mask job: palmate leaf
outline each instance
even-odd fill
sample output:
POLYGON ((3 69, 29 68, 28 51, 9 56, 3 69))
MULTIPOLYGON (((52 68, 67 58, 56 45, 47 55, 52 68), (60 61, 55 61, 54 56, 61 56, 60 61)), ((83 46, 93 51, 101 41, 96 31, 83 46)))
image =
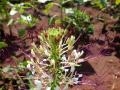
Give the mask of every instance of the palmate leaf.
POLYGON ((8 46, 5 42, 0 42, 0 49, 4 48, 8 46))

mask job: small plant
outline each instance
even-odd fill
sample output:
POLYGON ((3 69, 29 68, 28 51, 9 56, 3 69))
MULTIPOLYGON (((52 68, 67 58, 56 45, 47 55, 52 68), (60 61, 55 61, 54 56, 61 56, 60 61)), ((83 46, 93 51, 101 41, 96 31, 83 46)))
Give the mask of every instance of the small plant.
POLYGON ((103 10, 104 9, 106 8, 108 4, 108 0, 92 0, 91 3, 93 5, 96 7, 98 7, 98 8, 103 10))
POLYGON ((0 31, 1 33, 2 31, 5 37, 4 26, 9 27, 10 34, 12 34, 11 27, 6 24, 10 21, 8 20, 10 20, 9 9, 11 9, 11 6, 8 0, 1 0, 0 3, 0 24, 2 27, 0 31))
MULTIPOLYGON (((65 90, 69 88, 67 87, 70 85, 77 84, 79 83, 78 79, 82 77, 82 75, 77 73, 75 70, 76 65, 77 66, 80 66, 79 62, 85 61, 82 59, 80 59, 80 57, 83 53, 83 51, 81 52, 77 52, 77 51, 73 49, 73 46, 75 41, 75 37, 74 36, 68 37, 70 38, 65 38, 66 32, 67 31, 60 28, 50 28, 46 31, 43 31, 39 37, 41 41, 41 45, 37 47, 33 42, 31 52, 32 56, 27 55, 29 57, 31 61, 30 62, 27 66, 32 73, 32 75, 35 79, 36 78, 35 82, 41 82, 41 85, 40 83, 42 90, 43 88, 45 89, 46 87, 46 90, 60 90, 60 89, 62 85, 66 86, 64 88, 65 90), (78 77, 75 76, 78 75, 78 77)), ((36 84, 36 86, 37 90, 41 90, 40 89, 39 84, 36 84), (37 88, 38 86, 39 88, 37 88)))
POLYGON ((30 27, 30 28, 36 25, 37 21, 37 19, 31 15, 21 15, 21 16, 18 20, 19 23, 24 24, 28 27, 30 27))
POLYGON ((68 16, 65 17, 64 21, 62 22, 65 23, 65 28, 69 28, 70 26, 73 26, 77 30, 80 31, 80 32, 83 31, 83 32, 93 32, 93 29, 92 29, 92 24, 90 24, 90 17, 86 13, 76 9, 73 9, 73 10, 71 9, 71 12, 67 12, 67 14, 68 16), (87 29, 91 27, 91 31, 87 31, 87 30, 90 30, 90 29, 87 29), (66 25, 66 24, 68 24, 66 25), (86 30, 86 31, 85 31, 86 30))

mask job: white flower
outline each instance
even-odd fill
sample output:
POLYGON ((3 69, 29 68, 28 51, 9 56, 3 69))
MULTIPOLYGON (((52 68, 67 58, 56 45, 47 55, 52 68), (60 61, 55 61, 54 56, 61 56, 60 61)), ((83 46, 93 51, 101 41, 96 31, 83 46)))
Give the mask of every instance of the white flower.
POLYGON ((53 1, 51 0, 38 0, 39 3, 46 3, 48 1, 53 1))
POLYGON ((55 63, 55 60, 53 59, 50 60, 52 65, 56 64, 55 63))
POLYGON ((61 59, 64 61, 67 61, 66 56, 64 54, 61 59))
POLYGON ((83 55, 84 51, 83 50, 80 52, 75 51, 77 50, 73 50, 72 54, 76 57, 74 58, 77 59, 82 55, 83 55))
POLYGON ((71 70, 69 71, 74 72, 75 70, 75 66, 73 64, 71 67, 71 70))
POLYGON ((51 87, 47 87, 46 90, 51 90, 51 87))
POLYGON ((27 63, 27 68, 30 70, 32 70, 32 62, 31 61, 27 61, 28 65, 27 63))
POLYGON ((43 59, 43 62, 46 62, 47 60, 48 59, 43 59))
POLYGON ((79 78, 84 76, 82 75, 84 74, 79 74, 78 78, 79 76, 79 78))
POLYGON ((32 19, 31 15, 30 15, 26 17, 29 22, 33 21, 32 20, 32 19))
POLYGON ((47 49, 44 50, 45 55, 49 56, 50 55, 47 49))
POLYGON ((70 14, 74 13, 73 9, 71 8, 66 8, 65 11, 66 14, 70 14))
POLYGON ((89 0, 82 0, 85 2, 91 1, 89 0))
POLYGON ((83 50, 80 52, 78 52, 78 58, 83 55, 84 51, 83 50))
POLYGON ((21 15, 21 18, 26 21, 31 22, 32 20, 32 19, 31 15, 25 16, 26 15, 21 15))
POLYGON ((74 84, 79 84, 79 81, 75 81, 74 84))
POLYGON ((80 78, 76 77, 71 78, 74 80, 72 81, 78 81, 78 79, 80 78))
POLYGON ((35 70, 33 68, 32 73, 33 76, 35 74, 35 70))
POLYGON ((30 71, 31 69, 31 64, 28 64, 27 67, 30 71))
POLYGON ((77 60, 77 63, 81 63, 85 61, 84 59, 81 59, 77 60))
POLYGON ((12 8, 10 12, 11 17, 12 16, 15 15, 18 11, 17 12, 15 8, 12 8))
POLYGON ((64 69, 65 73, 69 71, 69 69, 64 69))
POLYGON ((21 3, 18 5, 23 6, 24 6, 24 3, 21 3))
POLYGON ((73 77, 72 79, 74 84, 78 84, 79 83, 78 79, 79 81, 79 77, 73 77))

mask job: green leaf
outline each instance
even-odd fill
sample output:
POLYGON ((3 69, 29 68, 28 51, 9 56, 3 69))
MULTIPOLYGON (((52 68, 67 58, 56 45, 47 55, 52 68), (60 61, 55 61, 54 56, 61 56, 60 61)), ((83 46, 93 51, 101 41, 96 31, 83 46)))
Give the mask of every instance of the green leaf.
POLYGON ((54 5, 54 3, 52 2, 50 3, 49 3, 45 6, 45 10, 43 12, 48 15, 53 7, 54 5))
POLYGON ((117 5, 119 5, 120 4, 120 0, 116 0, 115 3, 117 5))
POLYGON ((48 19, 48 24, 50 25, 55 23, 55 21, 56 15, 52 16, 52 17, 48 19))
POLYGON ((25 29, 22 29, 18 30, 18 33, 19 37, 23 37, 25 35, 26 31, 25 29))
POLYGON ((93 26, 91 25, 89 25, 87 29, 87 33, 90 34, 94 33, 93 32, 93 26))
POLYGON ((4 42, 0 42, 0 49, 3 48, 7 47, 8 45, 4 42))

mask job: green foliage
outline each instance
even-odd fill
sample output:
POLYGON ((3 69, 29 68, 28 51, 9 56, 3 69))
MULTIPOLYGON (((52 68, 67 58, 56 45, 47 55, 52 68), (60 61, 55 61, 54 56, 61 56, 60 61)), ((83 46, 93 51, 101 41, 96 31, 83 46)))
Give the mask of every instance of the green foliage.
POLYGON ((93 25, 89 25, 87 29, 87 33, 89 34, 93 34, 94 30, 93 29, 93 25))
POLYGON ((31 15, 21 15, 21 16, 18 20, 17 22, 21 24, 26 25, 31 28, 32 27, 36 25, 38 19, 34 17, 31 15))
POLYGON ((1 0, 0 3, 0 22, 7 21, 9 19, 9 15, 8 11, 10 7, 10 5, 8 1, 9 0, 1 0))
POLYGON ((39 37, 41 41, 41 45, 40 46, 36 46, 33 42, 31 51, 32 57, 30 55, 31 65, 35 67, 31 70, 36 72, 35 73, 33 76, 33 77, 38 76, 40 76, 35 78, 41 78, 40 80, 45 87, 45 88, 49 86, 50 88, 50 90, 56 90, 56 88, 58 88, 62 85, 72 83, 75 81, 72 81, 73 75, 75 68, 75 66, 80 66, 77 64, 79 57, 82 55, 79 51, 79 55, 76 51, 77 50, 73 50, 73 46, 75 42, 75 37, 73 36, 69 37, 64 40, 66 34, 66 30, 59 28, 50 28, 47 30, 42 32, 39 37), (69 74, 72 76, 67 76, 66 73, 63 73, 65 68, 67 65, 72 68, 71 71, 72 74, 69 74), (47 76, 43 78, 41 77, 46 76, 43 74, 47 74, 47 76), (45 61, 49 62, 45 64, 44 63, 45 61), (32 58, 33 57, 35 58, 32 58))
POLYGON ((46 6, 45 4, 45 8, 43 12, 48 15, 55 4, 52 2, 50 4, 49 2, 46 6))
POLYGON ((26 9, 28 9, 34 6, 29 2, 25 2, 23 3, 15 4, 12 8, 11 10, 14 10, 20 13, 21 14, 25 13, 26 9))
POLYGON ((68 7, 73 5, 74 4, 73 0, 60 0, 60 3, 62 7, 68 7))
POLYGON ((26 31, 25 29, 22 29, 18 30, 18 33, 19 37, 23 37, 25 35, 26 31))
POLYGON ((74 26, 77 30, 81 31, 83 28, 87 28, 89 26, 90 22, 90 18, 86 13, 76 9, 73 9, 73 13, 71 13, 67 16, 65 18, 63 22, 63 23, 67 24, 67 27, 72 26, 74 26))
POLYGON ((59 42, 61 39, 61 37, 62 39, 65 33, 65 30, 53 28, 49 28, 47 32, 43 32, 41 35, 42 37, 41 38, 42 42, 45 42, 45 40, 50 47, 50 51, 51 53, 50 58, 54 60, 59 60, 60 56, 59 55, 59 42), (45 37, 45 35, 46 35, 46 36, 45 37))
POLYGON ((0 49, 4 48, 8 46, 5 42, 1 42, 0 40, 0 49))
POLYGON ((116 0, 115 3, 117 5, 119 5, 120 4, 120 0, 116 0))
POLYGON ((107 7, 107 5, 108 1, 106 0, 92 0, 92 4, 97 7, 101 9, 103 9, 107 7))

